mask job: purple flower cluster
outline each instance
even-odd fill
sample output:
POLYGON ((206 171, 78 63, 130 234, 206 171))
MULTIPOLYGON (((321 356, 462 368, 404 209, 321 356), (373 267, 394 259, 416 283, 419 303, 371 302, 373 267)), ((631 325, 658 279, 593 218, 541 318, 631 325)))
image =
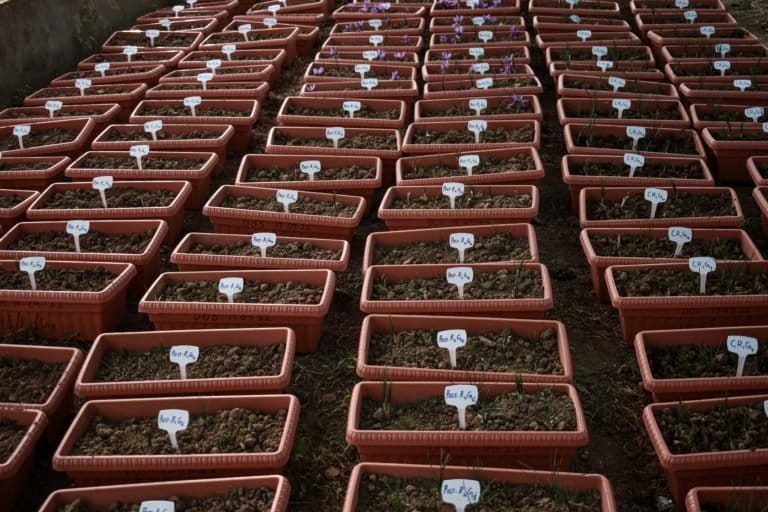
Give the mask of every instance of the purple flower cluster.
POLYGON ((500 69, 501 74, 512 74, 514 70, 515 64, 515 58, 513 54, 508 56, 502 57, 502 66, 501 71, 500 69))

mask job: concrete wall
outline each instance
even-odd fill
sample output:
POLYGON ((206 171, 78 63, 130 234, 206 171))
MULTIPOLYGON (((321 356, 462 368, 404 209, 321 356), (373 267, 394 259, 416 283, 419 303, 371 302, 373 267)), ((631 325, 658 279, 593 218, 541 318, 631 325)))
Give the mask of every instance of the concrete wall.
POLYGON ((37 89, 46 86, 51 79, 67 71, 74 70, 77 62, 89 54, 96 52, 103 41, 115 30, 130 27, 138 16, 158 7, 170 5, 170 0, 0 0, 0 108, 19 103, 27 95, 37 89))

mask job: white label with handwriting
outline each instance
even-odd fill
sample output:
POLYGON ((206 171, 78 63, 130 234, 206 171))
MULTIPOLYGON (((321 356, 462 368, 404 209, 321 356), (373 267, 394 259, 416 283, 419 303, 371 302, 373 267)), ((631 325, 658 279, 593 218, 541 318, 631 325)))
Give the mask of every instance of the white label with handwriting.
POLYGON ((174 12, 175 17, 179 17, 179 15, 185 8, 185 6, 183 5, 175 5, 172 7, 172 11, 174 12))
POLYGON ((80 91, 80 95, 83 96, 85 95, 85 91, 91 87, 93 82, 89 79, 81 78, 75 80, 75 87, 79 89, 80 91))
POLYGON ((102 77, 106 77, 106 72, 110 69, 111 65, 110 62, 101 62, 96 64, 95 63, 94 69, 97 73, 98 71, 102 77))
POLYGON ((629 177, 633 178, 638 168, 642 168, 645 163, 645 156, 634 153, 624 153, 624 161, 625 165, 629 166, 630 170, 629 177))
POLYGON ((724 76, 727 71, 731 69, 731 62, 727 60, 718 60, 713 63, 713 66, 715 70, 720 71, 721 76, 724 76))
POLYGON ((626 129, 626 135, 633 140, 633 145, 632 149, 637 151, 637 147, 640 140, 646 136, 646 130, 644 127, 634 126, 628 126, 626 129))
POLYGON ((602 57, 606 56, 608 53, 608 47, 606 46, 593 46, 591 50, 592 50, 592 54, 596 57, 597 57, 598 61, 602 60, 602 57))
POLYGON ((685 244, 691 242, 693 239, 693 233, 691 229, 686 227, 668 227, 668 239, 676 244, 676 247, 674 257, 679 257, 682 253, 685 244))
POLYGON ((187 365, 192 364, 197 362, 199 357, 199 347, 190 345, 177 345, 171 347, 169 353, 169 361, 179 366, 181 379, 183 380, 187 379, 187 365))
POLYGON ((690 24, 694 23, 698 16, 697 12, 694 10, 689 10, 684 13, 684 17, 690 24))
POLYGON ((734 87, 742 91, 743 92, 747 89, 752 87, 752 81, 749 79, 736 79, 733 83, 734 87))
POLYGON ((143 171, 142 159, 149 154, 150 150, 149 145, 134 145, 130 147, 129 152, 130 156, 136 159, 138 169, 143 171))
POLYGON ((212 73, 215 74, 216 70, 222 66, 222 60, 220 59, 209 59, 206 63, 206 67, 211 70, 212 73))
POLYGON ((586 41, 592 37, 592 31, 590 30, 578 30, 576 33, 577 37, 583 41, 586 41))
POLYGON ((159 500, 152 500, 148 501, 142 501, 139 507, 139 512, 175 512, 175 503, 171 501, 159 500))
POLYGON ((714 35, 716 30, 714 26, 704 26, 700 27, 700 33, 706 37, 708 39, 710 39, 712 35, 714 35))
POLYGON ((354 118, 354 113, 361 110, 362 106, 360 101, 344 101, 342 106, 344 111, 348 112, 350 118, 354 118))
POLYGON ((679 9, 684 9, 688 7, 689 5, 689 0, 675 0, 675 6, 679 9))
POLYGON ((768 133, 768 122, 764 122, 763 124, 762 122, 762 130, 764 133, 768 133))
POLYGON ((480 158, 479 155, 474 154, 470 155, 463 155, 459 156, 458 161, 459 166, 465 169, 468 176, 472 176, 472 172, 475 167, 479 166, 480 162, 480 158))
POLYGON ((569 4, 569 8, 574 8, 579 2, 579 0, 566 0, 566 4, 567 2, 569 4))
POLYGON ((618 119, 622 119, 624 111, 631 108, 631 100, 627 99, 612 99, 612 107, 617 111, 617 115, 618 119))
POLYGON ((158 22, 161 26, 167 30, 170 30, 171 24, 171 20, 166 18, 162 19, 161 18, 158 22))
POLYGON ((650 219, 654 219, 655 217, 658 205, 667 201, 668 195, 667 191, 662 189, 655 188, 649 187, 644 190, 644 196, 645 200, 651 203, 650 219))
POLYGON ((309 176, 309 181, 315 181, 315 175, 322 170, 322 166, 320 160, 308 160, 306 161, 301 161, 299 167, 301 172, 309 176))
POLYGON ((452 505, 456 512, 465 512, 466 507, 478 503, 480 499, 481 491, 481 487, 480 482, 476 480, 458 479, 452 479, 441 481, 441 497, 443 502, 452 505))
POLYGON ((365 78, 365 74, 370 71, 372 65, 368 64, 356 64, 354 67, 355 72, 359 74, 360 74, 361 79, 365 78))
POLYGON ((30 286, 32 290, 37 290, 37 286, 35 276, 35 272, 45 269, 46 263, 46 257, 26 257, 19 260, 19 267, 20 271, 27 273, 30 281, 30 286))
POLYGON ((380 35, 372 35, 370 36, 369 37, 369 43, 375 46, 377 46, 381 44, 384 40, 384 36, 380 35))
POLYGON ((486 43, 491 40, 493 39, 494 35, 492 31, 488 31, 484 30, 478 32, 478 39, 486 43))
POLYGON ((759 119, 765 114, 764 107, 747 107, 744 111, 746 117, 750 119, 755 123, 759 122, 759 119))
POLYGON ((213 80, 214 76, 214 74, 209 72, 206 72, 202 73, 198 73, 196 79, 202 84, 202 88, 204 91, 207 90, 207 82, 213 80))
POLYGON ((267 17, 262 20, 262 22, 266 27, 270 29, 274 27, 274 26, 278 24, 278 22, 277 18, 271 17, 267 17))
POLYGON ((485 77, 487 78, 483 78, 476 80, 475 84, 478 89, 481 89, 486 90, 492 87, 494 82, 492 77, 485 77))
POLYGON ((452 369, 455 369, 457 365, 456 353, 458 348, 463 348, 467 343, 467 332, 463 329, 440 330, 436 336, 436 342, 439 348, 448 350, 450 363, 452 369))
POLYGON ((490 68, 490 64, 486 62, 479 62, 477 63, 472 63, 471 67, 472 71, 472 72, 477 73, 483 74, 489 70, 490 68))
POLYGON ((453 267, 446 270, 446 279, 448 283, 457 286, 459 299, 464 300, 464 289, 465 285, 471 283, 474 277, 474 273, 472 267, 453 267))
POLYGON ((708 273, 715 271, 717 266, 715 258, 710 257, 693 257, 688 259, 689 267, 691 271, 700 275, 700 285, 699 294, 706 294, 706 281, 708 273))
POLYGON ((345 127, 327 127, 325 130, 325 137, 333 142, 334 148, 338 148, 338 142, 345 137, 345 127))
POLYGON ((31 125, 15 125, 13 128, 13 135, 17 137, 18 142, 20 149, 25 149, 23 139, 26 136, 31 132, 31 125))
POLYGON ((442 184, 442 195, 449 198, 450 206, 451 209, 455 209, 455 201, 457 197, 464 195, 464 183, 447 182, 442 184))
POLYGON ((474 58, 475 59, 479 59, 479 58, 484 56, 485 54, 485 49, 481 47, 473 47, 468 49, 468 54, 474 58))
POLYGON ((90 228, 90 221, 86 220, 71 220, 73 221, 68 221, 65 228, 67 233, 73 236, 74 243, 76 252, 79 253, 81 252, 80 240, 80 236, 84 235, 88 233, 90 228))
POLYGON ((609 85, 613 87, 613 92, 617 92, 626 85, 626 80, 622 78, 618 77, 610 76, 608 80, 609 85))
POLYGON ((189 411, 177 409, 166 409, 164 410, 160 410, 157 418, 158 428, 167 432, 169 436, 170 443, 175 450, 179 450, 176 434, 181 431, 186 430, 189 424, 189 411))
POLYGON ((459 425, 460 429, 466 430, 466 408, 477 404, 479 394, 477 386, 473 385, 451 385, 444 388, 444 398, 446 405, 458 408, 459 425))
POLYGON ((155 39, 160 36, 160 31, 156 29, 150 29, 145 31, 146 38, 147 37, 150 41, 150 46, 153 47, 155 46, 155 39))
POLYGON ((251 237, 251 242, 252 246, 260 248, 261 256, 262 258, 266 258, 268 248, 275 246, 277 243, 277 234, 270 232, 262 232, 258 233, 253 233, 251 237))
POLYGON ((569 16, 570 21, 576 24, 580 24, 581 23, 581 19, 579 15, 575 15, 575 14, 569 16))
POLYGON ((485 24, 485 20, 483 17, 477 16, 471 19, 473 25, 477 26, 481 26, 485 24))
POLYGON ((125 48, 124 46, 122 53, 127 56, 126 57, 127 62, 132 62, 132 56, 138 53, 138 47, 134 46, 126 46, 125 48))
POLYGON ((234 296, 243 292, 244 288, 244 279, 241 277, 230 277, 228 278, 220 278, 218 285, 218 291, 227 297, 228 303, 234 303, 234 296))
POLYGON ((373 28, 375 29, 373 30, 379 30, 383 24, 381 19, 372 19, 368 21, 369 26, 373 28))
POLYGON ((224 53, 227 58, 228 62, 232 60, 232 56, 236 51, 236 45, 232 44, 226 44, 222 46, 222 53, 224 53))
POLYGON ((367 50, 362 52, 362 55, 363 59, 370 61, 376 59, 379 54, 379 52, 375 50, 367 50))
POLYGON ((474 110, 475 114, 479 116, 482 115, 483 110, 487 109, 487 99, 483 98, 471 98, 468 103, 469 109, 474 110))
POLYGON ((92 179, 92 188, 98 191, 104 208, 108 208, 108 205, 106 197, 106 190, 111 188, 114 180, 112 176, 100 176, 92 179))
POLYGON ((55 116, 55 112, 61 110, 63 106, 63 102, 56 100, 48 100, 45 104, 45 108, 49 113, 49 117, 53 118, 55 116))
POLYGON ((742 377, 747 356, 756 354, 758 350, 758 339, 753 337, 737 335, 729 335, 727 339, 727 347, 730 352, 736 354, 738 357, 737 370, 736 377, 742 377))
POLYGON ((466 250, 474 247, 475 241, 475 236, 471 233, 452 233, 449 237, 449 243, 450 247, 456 249, 459 254, 459 263, 464 263, 465 255, 466 250))
POLYGON ((369 91, 377 87, 378 85, 378 79, 376 78, 363 78, 360 82, 362 87, 368 90, 369 91))
POLYGON ((716 45, 715 46, 715 53, 717 54, 722 58, 724 58, 731 50, 731 45, 727 43, 721 43, 716 45))
POLYGON ((190 97, 184 97, 183 102, 184 106, 190 108, 192 117, 196 117, 196 107, 202 103, 202 98, 199 96, 192 96, 190 97))
POLYGON ((475 137, 475 143, 478 144, 481 142, 481 137, 482 133, 486 131, 488 124, 486 120, 481 120, 476 119, 468 121, 467 127, 469 131, 473 133, 475 137))
POLYGON ((238 32, 244 37, 245 41, 249 41, 248 34, 252 29, 252 25, 250 24, 243 24, 238 27, 238 32))
POLYGON ((277 15, 278 11, 282 8, 282 6, 278 4, 274 4, 267 7, 267 9, 272 15, 273 16, 277 15))
POLYGON ((614 62, 609 60, 599 60, 597 63, 597 67, 601 69, 602 72, 606 72, 609 68, 610 69, 614 67, 614 62))
POLYGON ((148 121, 144 123, 144 131, 152 135, 153 141, 157 141, 157 133, 162 130, 163 126, 163 120, 151 120, 153 121, 148 121))

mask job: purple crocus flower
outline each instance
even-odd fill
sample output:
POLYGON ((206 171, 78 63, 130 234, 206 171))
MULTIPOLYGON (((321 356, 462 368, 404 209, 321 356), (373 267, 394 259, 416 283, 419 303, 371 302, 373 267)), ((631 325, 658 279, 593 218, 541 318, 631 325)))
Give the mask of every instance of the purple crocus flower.
POLYGON ((528 106, 528 100, 519 95, 512 95, 509 100, 509 106, 513 106, 517 107, 524 108, 528 106))
POLYGON ((400 78, 399 72, 397 71, 392 71, 390 78, 390 80, 399 80, 400 78))
POLYGON ((495 8, 500 7, 502 0, 491 0, 491 6, 495 8))
POLYGON ((376 59, 382 61, 386 60, 388 55, 388 52, 385 50, 377 50, 377 55, 376 59))
POLYGON ((307 92, 311 92, 315 91, 316 87, 316 84, 312 83, 305 85, 305 89, 307 92))
POLYGON ((364 27, 364 22, 361 20, 359 20, 354 23, 355 28, 359 29, 357 30, 362 30, 364 27))
POLYGON ((450 62, 446 60, 444 60, 440 62, 440 65, 441 73, 446 73, 450 65, 450 62))
POLYGON ((462 25, 464 18, 463 16, 459 15, 455 16, 454 16, 452 20, 453 24, 454 25, 458 26, 462 25))
POLYGON ((324 71, 324 67, 320 66, 322 67, 316 67, 312 69, 312 73, 317 76, 323 75, 325 70, 324 71))
POLYGON ((405 44, 409 44, 410 42, 410 36, 407 34, 406 34, 402 36, 402 42, 405 44))
POLYGON ((513 40, 518 39, 519 35, 519 30, 517 25, 512 25, 509 30, 508 37, 513 40))
POLYGON ((449 61, 451 59, 452 55, 452 53, 443 51, 440 56, 441 60, 445 61, 449 61))
POLYGON ((338 56, 338 52, 337 48, 333 47, 330 47, 328 51, 329 51, 329 55, 332 57, 336 57, 338 56))
POLYGON ((396 52, 395 55, 395 59, 399 61, 404 61, 406 57, 406 53, 404 52, 396 52))
POLYGON ((489 14, 484 14, 486 15, 483 15, 484 22, 488 24, 495 24, 497 20, 495 17, 489 14))
POLYGON ((448 35, 446 34, 440 34, 438 38, 439 43, 440 43, 444 44, 448 42, 448 35))
POLYGON ((463 34, 464 30, 463 26, 457 26, 455 27, 454 28, 454 33, 455 33, 457 38, 460 38, 463 34))

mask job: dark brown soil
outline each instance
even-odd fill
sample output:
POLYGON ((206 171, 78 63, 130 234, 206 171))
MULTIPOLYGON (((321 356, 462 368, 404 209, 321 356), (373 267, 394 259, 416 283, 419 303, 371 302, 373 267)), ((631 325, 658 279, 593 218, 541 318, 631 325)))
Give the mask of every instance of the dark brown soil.
MULTIPOLYGON (((646 163, 643 167, 638 169, 635 174, 635 177, 661 178, 676 179, 704 179, 701 165, 697 163, 680 164, 668 163, 646 163)), ((569 170, 572 175, 589 176, 617 176, 628 177, 630 172, 630 167, 622 163, 618 164, 602 163, 588 161, 582 164, 580 163, 569 163, 569 170)))
MULTIPOLYGON (((292 105, 286 113, 290 115, 324 117, 337 117, 344 118, 348 117, 348 113, 341 108, 314 108, 292 105)), ((360 109, 354 113, 354 118, 379 119, 386 119, 391 120, 399 118, 400 114, 399 110, 395 109, 378 111, 372 109, 363 104, 360 109)))
MULTIPOLYGON (((663 379, 690 378, 734 377, 739 357, 732 353, 723 344, 719 346, 699 345, 678 345, 665 347, 647 346, 648 355, 654 377, 663 379)), ((743 373, 744 377, 768 375, 768 353, 762 345, 765 340, 760 340, 758 353, 746 358, 743 373)))
MULTIPOLYGON (((217 132, 198 130, 181 133, 171 133, 161 130, 156 132, 157 140, 181 140, 204 139, 216 139, 221 137, 221 132, 217 132)), ((136 130, 128 130, 124 131, 116 130, 108 130, 105 140, 109 141, 153 141, 152 135, 142 130, 136 130)))
POLYGON ((713 130, 711 132, 714 139, 726 141, 747 141, 764 142, 768 140, 768 134, 759 130, 752 132, 743 131, 742 127, 738 127, 733 129, 713 130))
MULTIPOLYGON (((710 217, 725 216, 736 216, 736 211, 730 194, 726 192, 718 195, 710 195, 681 192, 670 192, 667 202, 658 204, 656 218, 710 217)), ((645 200, 642 192, 625 195, 626 199, 622 207, 623 198, 616 201, 603 199, 588 201, 588 218, 595 220, 624 219, 646 219, 650 217, 651 203, 645 200)))
MULTIPOLYGON (((734 66, 724 72, 725 76, 748 76, 750 77, 764 75, 768 72, 768 68, 757 64, 748 66, 734 66)), ((701 68, 688 69, 673 63, 671 67, 674 72, 679 76, 689 76, 693 77, 704 76, 721 76, 721 71, 705 66, 701 68)))
MULTIPOLYGON (((602 91, 612 91, 613 87, 607 81, 600 82, 583 81, 568 77, 564 79, 564 86, 567 88, 602 91)), ((661 83, 653 87, 648 88, 647 83, 641 85, 635 80, 626 80, 626 85, 621 90, 625 92, 648 94, 655 94, 660 95, 665 93, 665 89, 661 83)))
MULTIPOLYGON (((262 82, 245 83, 237 82, 230 83, 228 82, 216 81, 218 82, 209 82, 207 85, 207 90, 254 90, 258 89, 262 82)), ((202 85, 198 82, 194 83, 165 83, 157 85, 155 90, 167 91, 190 90, 202 91, 202 85)))
MULTIPOLYGON (((170 205, 176 197, 176 193, 172 191, 163 189, 149 190, 130 187, 113 186, 105 191, 105 194, 109 208, 165 207, 170 205)), ((47 209, 99 209, 103 208, 99 192, 92 189, 72 189, 54 193, 40 208, 47 209)))
MULTIPOLYGON (((89 269, 68 269, 64 268, 58 269, 47 268, 34 274, 38 291, 66 291, 97 292, 104 289, 114 279, 114 275, 100 267, 89 269)), ((0 290, 31 290, 28 274, 20 271, 10 271, 0 270, 0 290)))
MULTIPOLYGON (((516 100, 511 98, 503 101, 497 106, 490 106, 482 111, 483 116, 533 113, 533 106, 531 102, 522 99, 516 100)), ((466 116, 476 116, 475 111, 469 108, 467 101, 462 102, 456 101, 452 108, 431 112, 422 112, 422 117, 431 118, 466 116)))
MULTIPOLYGON (((674 153, 687 154, 696 154, 696 147, 693 139, 688 133, 678 137, 656 134, 651 130, 645 138, 640 139, 635 151, 646 152, 674 153)), ((611 149, 633 150, 633 140, 623 134, 619 136, 595 135, 591 134, 589 127, 580 132, 576 130, 576 137, 575 146, 611 149)))
POLYGON ((188 428, 177 433, 179 452, 172 448, 166 432, 158 428, 156 417, 114 421, 99 417, 94 417, 85 433, 76 441, 71 451, 71 455, 90 456, 196 454, 273 452, 278 449, 288 411, 267 412, 236 408, 202 415, 191 415, 188 428))
MULTIPOLYGON (((475 144, 475 134, 467 130, 451 130, 446 132, 436 131, 429 131, 422 129, 416 129, 413 135, 413 143, 418 144, 475 144)), ((532 142, 534 139, 534 125, 530 124, 516 129, 507 129, 503 128, 489 129, 480 133, 480 143, 484 143, 489 144, 494 143, 517 142, 532 142)))
MULTIPOLYGON (((474 276, 474 281, 464 285, 464 300, 512 299, 543 298, 543 285, 541 275, 537 270, 520 268, 513 271, 509 271, 505 269, 494 272, 487 272, 475 271, 474 276)), ((457 287, 447 282, 445 276, 434 278, 429 278, 389 282, 384 278, 377 279, 373 287, 371 300, 459 300, 457 287)))
MULTIPOLYGON (((151 70, 152 66, 142 66, 140 67, 115 67, 105 71, 105 76, 119 76, 128 74, 143 73, 151 70)), ((101 72, 93 70, 83 70, 81 71, 71 72, 67 74, 67 79, 90 78, 101 78, 102 76, 101 72)))
MULTIPOLYGON (((249 55, 236 52, 231 55, 231 60, 236 61, 273 60, 274 56, 266 55, 249 55)), ((192 56, 188 56, 187 60, 198 62, 206 62, 209 60, 223 58, 221 53, 208 52, 210 53, 199 53, 192 56)), ((223 68, 217 69, 217 73, 223 70, 223 68)))
MULTIPOLYGON (((716 55, 720 55, 715 50, 715 44, 702 43, 697 45, 690 44, 681 49, 666 47, 673 57, 680 58, 701 58, 714 59, 716 55)), ((759 47, 739 46, 732 46, 730 50, 727 54, 727 58, 758 58, 765 57, 765 50, 759 47)))
MULTIPOLYGON (((610 61, 649 61, 649 56, 645 48, 641 46, 634 48, 620 48, 613 46, 607 45, 608 53, 604 58, 610 61)), ((559 50, 554 48, 551 51, 551 57, 553 61, 595 61, 596 59, 592 52, 592 48, 588 47, 584 48, 568 48, 563 50, 559 50)))
MULTIPOLYGON (((253 73, 259 73, 264 71, 264 67, 237 66, 235 67, 221 67, 216 70, 216 75, 244 74, 253 73)), ((198 68, 196 69, 184 69, 175 71, 173 77, 194 77, 205 71, 198 68)))
MULTIPOLYGON (((42 170, 49 169, 54 163, 53 161, 49 162, 27 163, 15 163, 11 164, 0 161, 0 172, 5 171, 33 170, 42 170)), ((5 197, 14 197, 12 196, 0 196, 0 202, 5 197)))
MULTIPOLYGON (((699 81, 694 77, 684 83, 685 85, 692 90, 703 90, 707 91, 712 90, 734 91, 734 87, 732 83, 707 83, 699 81)), ((749 92, 761 92, 768 91, 768 84, 755 81, 754 80, 752 85, 749 89, 749 92)))
MULTIPOLYGON (((154 48, 167 47, 188 47, 193 43, 198 34, 188 34, 176 32, 161 32, 159 36, 154 41, 154 48)), ((127 46, 150 47, 150 40, 143 32, 134 34, 128 33, 120 34, 109 41, 110 46, 127 46)))
MULTIPOLYGON (((154 106, 145 104, 136 115, 143 116, 191 116, 191 112, 189 108, 182 105, 170 105, 154 106)), ((207 107, 204 105, 200 105, 195 108, 195 115, 199 117, 248 117, 251 111, 226 109, 213 107, 207 107)))
MULTIPOLYGON (((126 94, 135 90, 137 86, 127 86, 123 87, 117 86, 111 86, 107 87, 92 87, 85 90, 85 96, 111 95, 120 94, 126 94)), ((71 87, 64 89, 60 88, 44 89, 39 92, 35 97, 42 98, 67 97, 73 97, 82 95, 79 89, 71 87)))
MULTIPOLYGON (((629 257, 642 258, 673 258, 677 244, 665 238, 655 238, 643 235, 631 235, 627 234, 615 235, 594 234, 589 237, 597 256, 629 257)), ((679 257, 684 260, 696 256, 711 256, 718 260, 748 260, 754 256, 744 254, 739 241, 735 239, 711 240, 695 239, 684 245, 679 257)))
MULTIPOLYGON (((71 142, 75 140, 80 132, 77 130, 67 130, 58 128, 54 128, 38 132, 33 131, 23 138, 24 148, 36 147, 71 142)), ((18 138, 11 133, 4 135, 0 135, 0 151, 7 151, 20 149, 18 138)))
POLYGON ((700 108, 697 112, 699 119, 706 121, 717 121, 729 123, 733 123, 733 127, 737 127, 746 122, 750 121, 745 117, 744 108, 738 108, 734 110, 721 110, 720 105, 713 105, 711 110, 700 108))
MULTIPOLYGON (((227 32, 214 35, 207 40, 206 44, 218 44, 237 43, 244 42, 244 36, 238 32, 227 32)), ((271 40, 275 39, 286 38, 286 34, 273 34, 266 32, 254 33, 256 32, 248 32, 248 39, 251 41, 271 40)))
MULTIPOLYGON (((382 26, 380 30, 394 30, 410 28, 417 28, 418 24, 413 22, 407 22, 403 20, 393 19, 382 19, 382 26)), ((347 23, 341 23, 338 30, 342 33, 366 31, 364 32, 374 31, 374 28, 367 23, 356 23, 351 22, 347 23)))
MULTIPOLYGON (((65 117, 73 117, 92 116, 104 113, 104 110, 90 109, 86 107, 76 109, 67 111, 63 110, 56 112, 56 118, 65 117)), ((32 112, 13 111, 0 115, 0 118, 7 119, 16 119, 39 118, 43 117, 48 118, 49 116, 48 112, 44 110, 32 112)))
MULTIPOLYGON (((102 233, 91 229, 87 234, 81 235, 79 239, 80 247, 83 252, 140 254, 145 250, 154 235, 154 231, 146 231, 127 234, 109 233, 102 233)), ((8 246, 7 250, 26 251, 63 252, 72 252, 76 251, 73 236, 63 231, 46 231, 44 232, 33 232, 25 233, 8 246)))
MULTIPOLYGON (((279 258, 325 260, 338 260, 340 256, 340 252, 318 247, 306 242, 301 243, 297 242, 281 242, 267 249, 267 257, 272 258, 279 258)), ((252 245, 248 242, 237 242, 237 243, 225 246, 221 245, 208 245, 197 243, 191 246, 187 252, 197 254, 214 254, 232 256, 238 256, 261 257, 261 249, 252 245)))
MULTIPOLYGON (((699 275, 692 272, 687 269, 675 269, 655 270, 647 269, 628 272, 622 271, 615 273, 616 284, 620 295, 626 297, 661 296, 699 296, 699 275)), ((708 274, 706 284, 706 295, 768 295, 768 273, 758 273, 750 274, 737 267, 724 267, 708 274)))
MULTIPOLYGON (((275 167, 270 168, 252 168, 248 170, 247 177, 247 181, 252 182, 302 181, 309 181, 308 174, 301 172, 298 167, 291 168, 275 167)), ((356 165, 350 165, 345 167, 331 168, 323 167, 322 170, 314 175, 315 180, 321 181, 332 180, 362 180, 373 179, 376 174, 376 169, 369 167, 367 168, 356 165)))
POLYGON ((47 363, 32 359, 18 359, 3 357, 0 361, 0 402, 41 404, 46 402, 56 386, 63 373, 66 366, 64 363, 47 363))
MULTIPOLYGON (((646 102, 632 101, 632 107, 623 111, 622 119, 664 120, 681 120, 682 117, 677 107, 673 105, 669 106, 665 105, 663 109, 657 107, 655 102, 646 102)), ((617 110, 610 105, 595 105, 584 107, 566 107, 565 112, 567 117, 584 118, 589 118, 593 119, 602 118, 616 119, 617 115, 617 110)))
MULTIPOLYGON (((260 346, 201 346, 198 361, 187 366, 187 378, 192 379, 229 378, 277 375, 280 371, 285 345, 275 344, 260 346)), ((157 380, 179 380, 179 365, 169 362, 169 347, 160 347, 149 351, 139 352, 119 350, 110 350, 105 352, 94 381, 101 382, 111 382, 157 380)))
MULTIPOLYGON (((436 242, 419 241, 411 244, 395 245, 380 245, 376 247, 373 258, 373 263, 378 265, 431 264, 458 263, 459 259, 458 251, 450 247, 447 239, 436 242)), ((475 246, 465 251, 464 262, 469 263, 478 263, 504 261, 515 261, 531 259, 530 248, 525 237, 515 237, 508 233, 500 232, 491 235, 475 237, 475 246)))
MULTIPOLYGON (((166 499, 174 502, 176 511, 194 512, 198 511, 213 512, 239 512, 243 511, 254 512, 269 512, 272 508, 272 503, 274 499, 274 491, 268 488, 260 488, 256 489, 235 489, 212 498, 201 498, 167 497, 166 499)), ((139 504, 126 504, 117 502, 104 507, 93 508, 78 499, 73 502, 59 508, 57 512, 137 512, 139 504)))
POLYGON ((0 195, 0 209, 8 209, 12 208, 17 205, 23 201, 23 197, 14 194, 10 195, 0 195))
MULTIPOLYGON (((245 280, 243 292, 234 296, 234 303, 290 304, 307 304, 311 305, 319 303, 323 292, 322 288, 294 282, 285 282, 273 283, 245 280)), ((170 283, 157 293, 153 300, 164 301, 203 302, 227 302, 226 296, 218 292, 218 281, 183 281, 176 283, 170 283)))
MULTIPOLYGON (((301 194, 297 201, 290 205, 290 212, 297 214, 329 216, 334 217, 352 218, 356 210, 356 206, 349 206, 336 201, 333 202, 311 199, 301 194)), ((227 208, 280 212, 284 212, 284 206, 273 197, 262 198, 254 196, 227 196, 222 201, 220 206, 227 208)))
MULTIPOLYGON (((521 194, 507 195, 486 193, 469 189, 465 194, 455 199, 455 209, 485 209, 508 208, 530 208, 532 204, 532 197, 528 194, 521 194)), ((450 203, 449 198, 441 195, 437 196, 420 195, 415 197, 398 198, 393 200, 390 206, 391 209, 450 209, 450 203)))
MULTIPOLYGON (((473 175, 480 174, 494 174, 506 172, 518 172, 535 170, 536 165, 532 158, 527 155, 515 155, 503 159, 491 158, 482 158, 479 165, 472 169, 473 175)), ((443 177, 462 176, 466 176, 466 169, 453 164, 449 165, 441 163, 424 167, 419 167, 414 163, 403 166, 403 178, 408 179, 441 178, 443 177)))
POLYGON ((10 419, 0 418, 0 463, 5 463, 14 452, 25 435, 27 431, 27 428, 10 419))
MULTIPOLYGON (((121 53, 113 53, 109 54, 99 54, 95 55, 95 58, 90 61, 91 63, 110 62, 127 62, 127 56, 121 53)), ((143 52, 139 52, 131 56, 131 62, 158 61, 166 60, 168 59, 167 55, 162 55, 150 54, 143 52)))
MULTIPOLYGON (((531 77, 522 77, 520 78, 494 78, 493 84, 488 89, 510 88, 529 87, 537 85, 536 80, 531 77)), ((467 87, 468 84, 458 81, 434 82, 437 90, 445 91, 456 90, 464 90, 468 89, 473 90, 481 90, 476 86, 476 82, 474 79, 471 84, 467 87)))
MULTIPOLYGON (((327 63, 324 65, 314 65, 310 72, 311 76, 322 76, 338 78, 344 78, 359 79, 361 75, 354 70, 354 64, 347 67, 338 66, 334 68, 328 67, 327 63)), ((391 79, 404 80, 408 77, 396 75, 396 78, 392 78, 392 73, 388 72, 373 70, 371 70, 365 73, 365 78, 376 78, 379 80, 389 80, 391 79)))
MULTIPOLYGON (((142 166, 144 170, 150 169, 155 170, 185 170, 198 169, 205 163, 206 159, 202 158, 171 158, 148 155, 142 158, 142 166)), ((138 170, 137 160, 129 156, 92 156, 80 161, 79 166, 83 168, 92 169, 134 169, 138 170)))
MULTIPOLYGON (((483 26, 504 25, 519 25, 522 17, 516 16, 495 16, 491 15, 486 17, 485 21, 483 26)), ((437 18, 436 19, 435 26, 455 26, 454 18, 442 16, 437 18)), ((461 25, 465 27, 469 27, 474 26, 470 16, 462 16, 461 25)))
MULTIPOLYGON (((357 149, 394 150, 398 150, 396 135, 378 135, 360 134, 343 138, 338 141, 338 147, 341 149, 357 149)), ((275 134, 275 141, 276 145, 293 146, 316 147, 333 147, 333 141, 325 138, 324 135, 311 138, 303 137, 294 137, 286 135, 284 132, 278 130, 275 134)))

